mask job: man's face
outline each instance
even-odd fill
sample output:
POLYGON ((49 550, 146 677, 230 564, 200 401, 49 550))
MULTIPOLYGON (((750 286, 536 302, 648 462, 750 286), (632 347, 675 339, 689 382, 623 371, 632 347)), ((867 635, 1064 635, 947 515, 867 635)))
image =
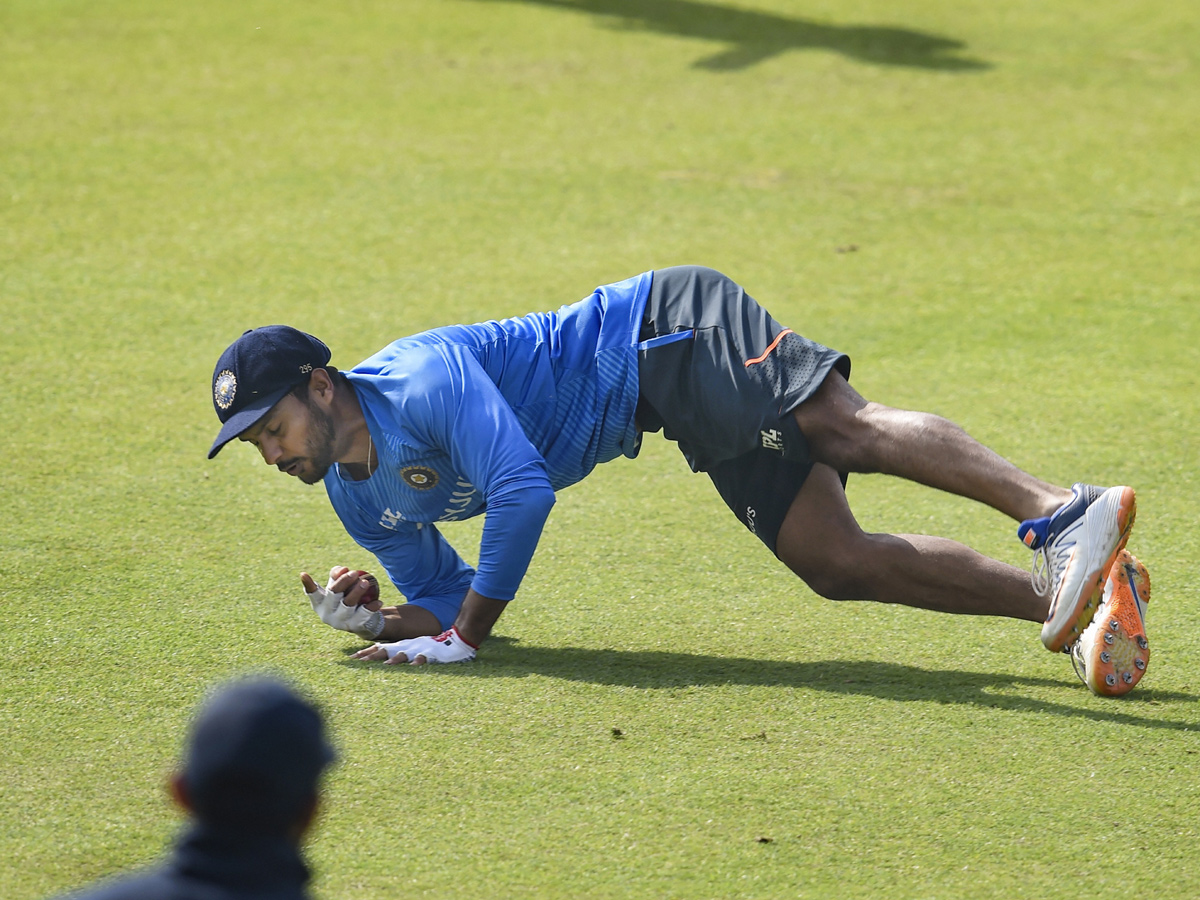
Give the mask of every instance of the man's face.
POLYGON ((310 399, 306 389, 299 394, 290 393, 272 407, 270 411, 252 427, 239 435, 239 440, 254 444, 267 464, 276 466, 281 472, 297 477, 306 484, 314 484, 322 480, 335 460, 334 453, 335 431, 332 416, 310 399))

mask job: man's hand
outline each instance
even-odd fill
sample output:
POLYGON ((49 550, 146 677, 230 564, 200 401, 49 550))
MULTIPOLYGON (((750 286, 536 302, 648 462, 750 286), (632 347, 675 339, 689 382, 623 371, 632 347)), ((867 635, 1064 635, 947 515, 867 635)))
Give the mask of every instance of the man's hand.
POLYGON ((316 584, 308 573, 301 573, 302 584, 315 612, 324 623, 334 628, 352 633, 367 640, 374 640, 381 634, 384 626, 384 618, 380 608, 382 604, 377 600, 360 606, 358 602, 370 588, 370 582, 345 567, 338 566, 331 569, 329 581, 324 589, 316 584))
POLYGON ((373 611, 382 608, 383 604, 378 598, 379 587, 374 575, 362 570, 351 570, 344 566, 336 566, 331 569, 326 590, 342 593, 344 605, 365 605, 367 609, 373 611), (364 603, 367 597, 373 598, 364 603))
POLYGON ((429 663, 451 663, 474 659, 478 648, 464 640, 455 627, 435 637, 422 637, 385 644, 378 644, 355 653, 353 659, 386 660, 385 664, 398 664, 407 662, 413 665, 423 665, 429 663))

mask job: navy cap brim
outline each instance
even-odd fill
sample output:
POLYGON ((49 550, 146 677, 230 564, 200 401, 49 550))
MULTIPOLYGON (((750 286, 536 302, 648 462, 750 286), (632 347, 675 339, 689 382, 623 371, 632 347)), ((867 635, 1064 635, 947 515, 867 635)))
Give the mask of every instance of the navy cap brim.
POLYGON ((258 398, 229 418, 223 425, 208 453, 208 459, 214 458, 224 445, 254 425, 268 413, 270 409, 292 390, 292 386, 287 386, 258 398))

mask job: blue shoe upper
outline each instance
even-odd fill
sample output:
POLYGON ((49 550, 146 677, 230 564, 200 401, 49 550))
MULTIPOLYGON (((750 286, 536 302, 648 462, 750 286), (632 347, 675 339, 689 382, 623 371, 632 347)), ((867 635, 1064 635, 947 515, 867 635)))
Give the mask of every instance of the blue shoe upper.
POLYGON ((1104 493, 1105 488, 1082 483, 1077 483, 1072 486, 1072 499, 1059 508, 1052 516, 1036 518, 1022 521, 1017 530, 1017 537, 1032 550, 1037 550, 1051 542, 1066 528, 1082 516, 1090 505, 1104 493))

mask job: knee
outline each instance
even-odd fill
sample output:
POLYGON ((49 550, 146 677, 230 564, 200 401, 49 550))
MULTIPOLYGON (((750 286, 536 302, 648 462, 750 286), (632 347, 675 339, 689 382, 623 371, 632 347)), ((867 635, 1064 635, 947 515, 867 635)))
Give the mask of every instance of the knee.
POLYGON ((836 372, 831 372, 817 392, 794 411, 794 417, 807 440, 813 458, 841 472, 876 472, 874 448, 882 433, 880 425, 881 413, 886 407, 865 400, 836 372))
POLYGON ((871 575, 872 569, 869 558, 856 547, 846 547, 825 552, 801 561, 787 562, 788 567, 815 593, 823 598, 835 601, 864 600, 874 599, 873 583, 871 575))
POLYGON ((815 444, 816 452, 820 454, 821 461, 841 472, 876 473, 879 468, 873 448, 877 433, 870 418, 868 406, 852 417, 841 418, 832 422, 815 444))
POLYGON ((841 572, 819 572, 801 576, 806 585, 815 593, 822 598, 834 601, 845 601, 869 599, 859 583, 847 573, 841 572))

